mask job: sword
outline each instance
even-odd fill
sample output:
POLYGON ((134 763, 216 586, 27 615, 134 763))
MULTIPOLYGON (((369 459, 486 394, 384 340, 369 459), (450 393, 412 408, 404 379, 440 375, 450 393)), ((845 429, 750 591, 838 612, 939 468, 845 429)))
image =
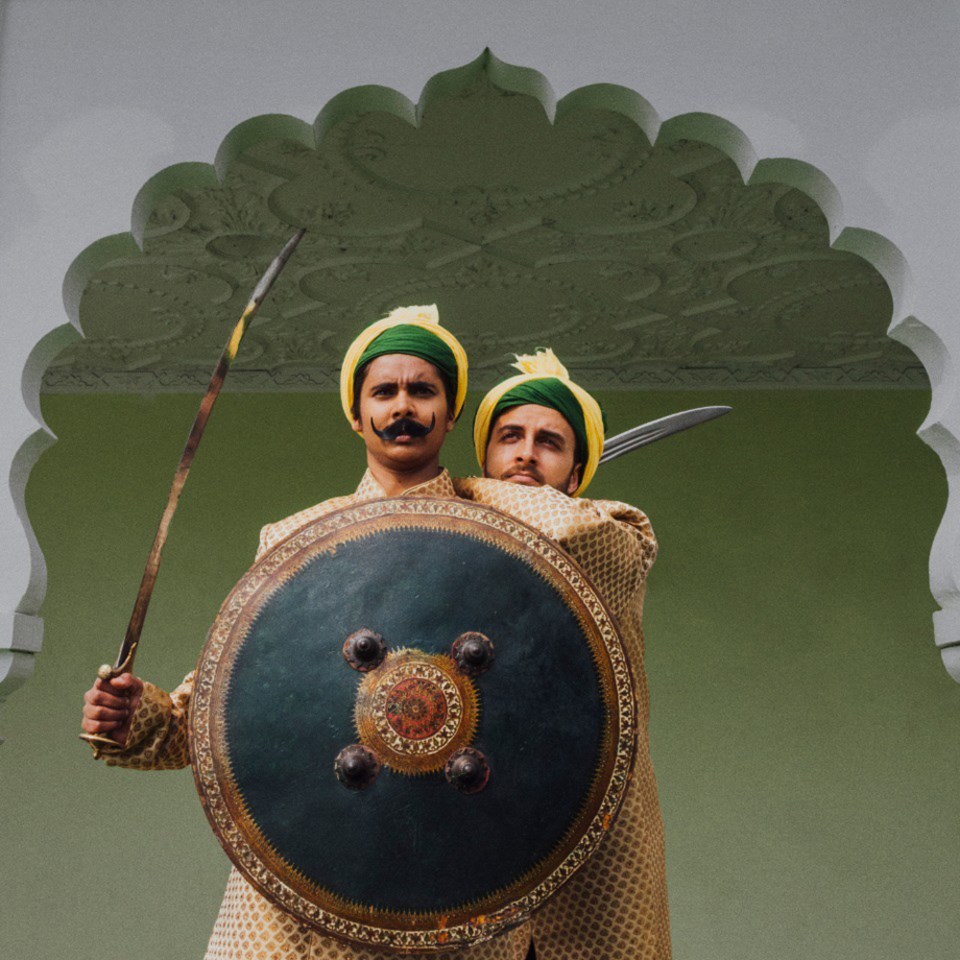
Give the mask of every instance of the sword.
POLYGON ((641 447, 697 425, 722 416, 731 411, 730 406, 707 406, 679 412, 642 424, 616 435, 605 442, 603 451, 598 464, 603 464, 641 447))
MULTIPOLYGON (((198 446, 224 381, 252 319, 305 233, 302 227, 290 239, 271 263, 254 289, 246 306, 234 327, 214 369, 175 472, 168 498, 150 551, 127 629, 114 665, 102 664, 97 671, 99 679, 106 681, 132 669, 144 622, 159 568, 163 547, 167 538, 170 523, 175 512, 198 446)), ((103 746, 118 746, 117 742, 106 736, 82 733, 79 738, 90 743, 97 758, 103 746)))

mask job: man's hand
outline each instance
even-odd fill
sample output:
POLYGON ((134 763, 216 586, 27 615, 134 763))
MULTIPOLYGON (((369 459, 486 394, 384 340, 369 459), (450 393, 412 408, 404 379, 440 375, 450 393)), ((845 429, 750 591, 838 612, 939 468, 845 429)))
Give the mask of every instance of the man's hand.
POLYGON ((128 736, 132 719, 141 699, 143 688, 143 681, 129 673, 124 673, 110 680, 98 679, 90 689, 85 693, 82 717, 82 728, 85 733, 97 734, 110 737, 120 745, 124 745, 128 736))

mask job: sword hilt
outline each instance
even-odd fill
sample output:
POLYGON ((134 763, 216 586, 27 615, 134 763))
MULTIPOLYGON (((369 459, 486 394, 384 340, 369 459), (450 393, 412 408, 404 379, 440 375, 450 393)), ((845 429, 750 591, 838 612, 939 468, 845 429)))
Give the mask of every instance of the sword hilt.
POLYGON ((89 743, 93 752, 93 759, 97 760, 101 757, 104 747, 122 747, 123 745, 112 739, 102 735, 81 733, 78 738, 89 743))
POLYGON ((97 670, 98 678, 105 681, 109 681, 125 672, 129 672, 132 668, 135 655, 139 641, 135 639, 129 648, 122 662, 114 666, 107 663, 102 664, 97 670))
MULTIPOLYGON (((138 643, 136 640, 129 649, 123 662, 114 666, 104 662, 97 670, 98 679, 107 682, 128 671, 132 668, 134 658, 138 643)), ((121 748, 125 745, 109 737, 99 734, 81 733, 78 738, 87 742, 91 747, 94 759, 99 759, 105 747, 116 747, 121 748)))

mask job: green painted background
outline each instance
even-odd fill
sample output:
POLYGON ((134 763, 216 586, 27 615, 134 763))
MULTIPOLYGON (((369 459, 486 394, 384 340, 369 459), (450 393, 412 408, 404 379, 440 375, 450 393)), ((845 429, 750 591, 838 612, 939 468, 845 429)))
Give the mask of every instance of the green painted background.
MULTIPOLYGON (((954 960, 960 928, 954 902, 960 883, 960 777, 955 746, 960 692, 942 668, 932 642, 926 560, 947 492, 939 463, 914 435, 928 404, 922 392, 612 394, 605 398, 613 430, 699 402, 730 402, 735 414, 604 467, 591 493, 636 502, 649 512, 662 544, 650 579, 646 626, 653 709, 652 740, 666 822, 675 952, 679 960, 954 960)), ((60 440, 40 461, 28 489, 28 504, 50 567, 45 642, 34 679, 2 707, 0 767, 3 956, 23 960, 123 957, 200 959, 219 901, 228 867, 201 813, 189 773, 137 773, 103 768, 76 739, 81 696, 98 664, 116 651, 196 398, 47 397, 44 412, 60 440)), ((332 395, 225 395, 209 429, 173 528, 138 663, 140 673, 168 687, 190 668, 220 601, 252 559, 260 525, 354 486, 361 472, 361 444, 348 434, 332 395)), ((456 472, 470 470, 467 429, 460 427, 448 463, 456 472)))

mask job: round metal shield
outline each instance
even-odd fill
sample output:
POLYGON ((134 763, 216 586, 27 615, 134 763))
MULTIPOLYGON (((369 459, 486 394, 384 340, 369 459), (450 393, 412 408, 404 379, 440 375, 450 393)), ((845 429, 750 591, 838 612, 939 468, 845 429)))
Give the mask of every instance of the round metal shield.
POLYGON ((321 517, 276 546, 249 570, 222 605, 199 661, 191 712, 193 767, 207 816, 231 860, 263 895, 304 924, 352 942, 404 952, 431 952, 484 941, 523 920, 573 874, 600 842, 620 803, 633 758, 636 712, 629 673, 615 623, 582 570, 555 542, 505 514, 464 500, 403 498, 362 503, 321 517))

